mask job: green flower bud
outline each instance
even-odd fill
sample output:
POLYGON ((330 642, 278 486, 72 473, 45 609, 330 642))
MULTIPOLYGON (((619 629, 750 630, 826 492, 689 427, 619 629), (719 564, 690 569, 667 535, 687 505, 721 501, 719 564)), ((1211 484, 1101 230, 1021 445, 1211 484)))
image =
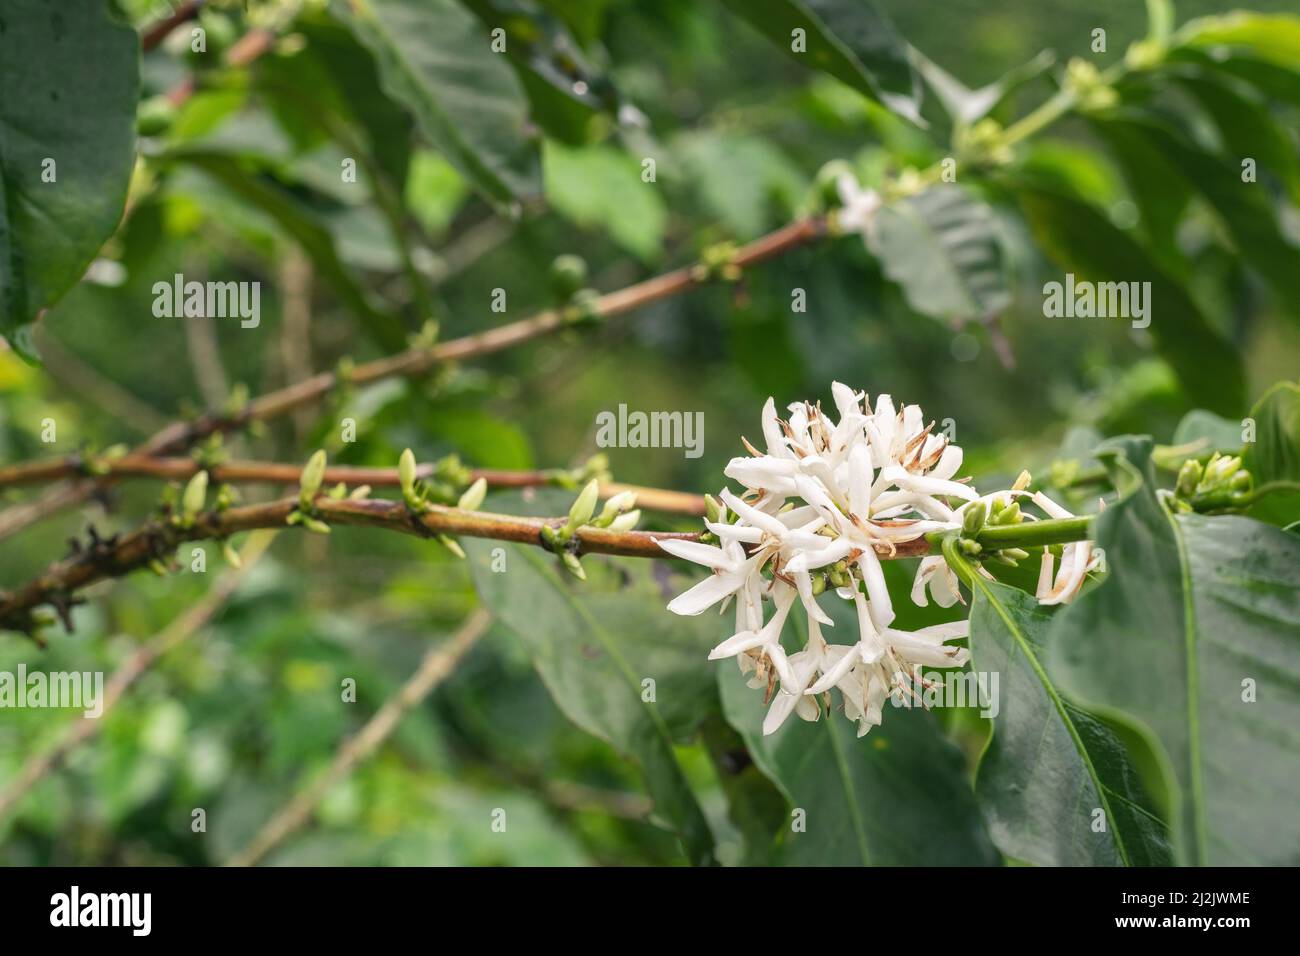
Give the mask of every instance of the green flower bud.
POLYGON ((618 531, 626 531, 634 529, 640 520, 641 512, 639 509, 634 509, 616 517, 609 526, 611 530, 618 531))
POLYGON ((580 492, 569 512, 568 522, 565 527, 566 537, 570 536, 577 528, 589 523, 594 513, 595 505, 598 499, 599 486, 596 479, 592 479, 580 492))
POLYGON ((1175 494, 1181 498, 1189 498, 1193 496, 1203 474, 1202 467, 1195 459, 1188 459, 1181 467, 1178 474, 1175 490, 1175 494))
POLYGON ((319 491, 323 481, 327 458, 325 450, 321 449, 316 451, 309 459, 300 475, 300 501, 308 507, 319 491))
POLYGON ((443 545, 455 556, 463 560, 466 556, 465 552, 456 540, 448 535, 444 534, 440 534, 437 540, 443 545))
POLYGON ((586 581, 586 576, 585 571, 576 555, 570 552, 566 551, 560 555, 563 565, 573 574, 581 580, 586 581))
POLYGON ((557 257, 553 260, 550 270, 550 283, 553 294, 559 302, 567 302, 587 281, 588 269, 585 260, 576 255, 566 254, 557 257))
POLYGON ((1003 508, 997 518, 990 523, 1000 525, 1009 525, 1022 523, 1023 518, 1019 502, 1014 500, 1012 503, 1003 508))
POLYGON ((1250 472, 1244 469, 1240 469, 1234 473, 1229 481, 1229 489, 1234 492, 1245 492, 1251 489, 1253 482, 1252 476, 1250 472))
POLYGON ((823 594, 827 586, 827 580, 825 575, 820 574, 812 576, 811 588, 813 595, 816 596, 823 594))
POLYGON ((717 523, 720 519, 722 512, 722 506, 712 495, 704 494, 705 508, 705 516, 708 521, 712 523, 717 523))
POLYGON ((208 484, 208 472, 199 470, 191 479, 183 492, 181 509, 184 519, 191 520, 201 512, 205 504, 208 484))
POLYGON ((628 491, 624 491, 608 499, 599 515, 592 523, 598 527, 609 527, 620 514, 635 507, 636 493, 628 491))
POLYGON ((416 461, 412 451, 408 447, 402 453, 399 459, 399 480, 403 496, 409 500, 415 496, 415 484, 417 476, 417 470, 416 461))
POLYGON ((973 537, 977 535, 984 526, 988 511, 986 503, 981 500, 970 503, 965 507, 963 518, 963 532, 966 536, 973 537))
POLYGON ((303 515, 301 523, 306 529, 319 534, 329 534, 331 530, 329 526, 324 522, 316 518, 309 515, 303 515))
POLYGON ((457 507, 466 510, 474 511, 480 507, 485 499, 487 488, 486 479, 480 477, 459 497, 457 507))

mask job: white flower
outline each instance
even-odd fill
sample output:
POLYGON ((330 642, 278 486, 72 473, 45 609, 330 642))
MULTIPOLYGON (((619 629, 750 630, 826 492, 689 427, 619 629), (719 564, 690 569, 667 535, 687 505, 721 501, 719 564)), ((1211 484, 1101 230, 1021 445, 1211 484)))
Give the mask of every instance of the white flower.
MULTIPOLYGON (((1041 604, 1048 605, 1069 603, 1078 595, 1086 578, 1087 573, 1100 565, 1101 554, 1089 540, 1064 544, 1060 568, 1053 579, 1054 555, 1045 547, 1040 566, 1040 574, 1035 596, 1041 604)), ((1031 499, 1052 518, 1070 518, 1073 514, 1041 492, 1035 492, 1031 499)))
MULTIPOLYGON (((761 411, 762 451, 744 440, 750 455, 731 459, 724 474, 745 487, 739 494, 725 488, 718 496, 725 509, 705 526, 718 545, 672 539, 658 542, 666 552, 708 567, 713 573, 668 604, 675 613, 693 615, 736 598, 735 632, 711 650, 710 659, 734 657, 754 687, 765 688, 770 704, 763 731, 771 734, 794 713, 809 721, 821 716, 817 696, 838 688, 846 716, 858 722, 860 735, 880 722, 886 696, 918 697, 915 688, 931 682, 922 667, 962 667, 969 652, 948 642, 967 634, 967 621, 908 632, 894 627, 896 616, 880 559, 924 535, 961 529, 967 509, 976 504, 1001 511, 1015 498, 1028 497, 1024 484, 983 497, 958 475, 963 452, 935 430, 916 405, 896 406, 890 395, 878 395, 873 408, 866 394, 833 382, 834 417, 807 401, 790 404, 783 419, 770 397, 761 411), (817 597, 826 591, 826 600, 852 600, 858 628, 848 643, 827 643, 820 628, 834 624, 817 597), (808 640, 803 648, 788 655, 780 642, 784 625, 797 603, 807 619, 808 640)), ((1098 558, 1087 541, 1066 546, 1060 574, 1052 581, 1051 555, 1046 556, 1040 597, 1048 604, 1071 599, 1098 558)), ((912 588, 912 600, 925 607, 928 594, 945 609, 962 600, 956 576, 940 555, 923 558, 912 588)), ((876 201, 849 179, 840 181, 848 219, 869 223, 876 201)), ((1031 499, 1051 517, 1068 515, 1045 496, 1031 499)))
POLYGON ((836 186, 841 204, 837 219, 839 228, 847 233, 858 233, 867 238, 873 234, 877 215, 882 205, 882 199, 879 193, 870 189, 863 189, 854 177, 848 173, 843 173, 836 179, 836 186))

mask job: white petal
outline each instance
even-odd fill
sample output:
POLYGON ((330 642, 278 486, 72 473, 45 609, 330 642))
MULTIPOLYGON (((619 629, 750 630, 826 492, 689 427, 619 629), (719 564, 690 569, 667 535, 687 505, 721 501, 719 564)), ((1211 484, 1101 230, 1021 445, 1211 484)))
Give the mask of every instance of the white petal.
POLYGON ((654 539, 661 549, 677 557, 712 568, 722 570, 732 570, 736 562, 720 548, 698 542, 679 539, 654 539))
POLYGON ((675 598, 668 604, 667 609, 673 613, 686 616, 695 616, 737 591, 744 584, 744 577, 738 574, 729 572, 721 574, 712 574, 675 598))

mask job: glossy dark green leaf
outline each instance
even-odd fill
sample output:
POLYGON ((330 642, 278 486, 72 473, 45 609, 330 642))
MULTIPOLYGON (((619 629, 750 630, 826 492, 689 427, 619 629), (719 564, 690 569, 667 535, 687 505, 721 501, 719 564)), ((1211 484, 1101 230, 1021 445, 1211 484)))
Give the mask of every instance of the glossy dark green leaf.
POLYGON ((617 113, 618 98, 610 81, 590 64, 577 41, 561 19, 530 0, 467 0, 467 4, 487 27, 504 29, 507 40, 506 53, 530 102, 532 115, 548 136, 570 145, 580 145, 590 140, 595 126, 592 121, 601 113, 617 113))
POLYGON ((1292 69, 1300 60, 1300 17, 1287 14, 1262 14, 1239 11, 1222 15, 1202 17, 1188 22, 1178 31, 1174 39, 1176 45, 1213 51, 1217 49, 1238 49, 1245 50, 1264 60, 1292 69))
POLYGON ((1181 448, 1186 447, 1186 456, 1201 458, 1217 451, 1225 454, 1239 454, 1243 446, 1243 427, 1241 421, 1229 419, 1201 409, 1197 409, 1188 413, 1179 423, 1171 440, 1172 445, 1181 448))
POLYGON ((995 843, 1010 858, 1040 865, 1168 865, 1170 857, 1166 828, 1146 797, 1119 738, 1097 718, 1067 700, 1045 670, 1043 661, 1054 609, 1041 606, 1030 593, 977 576, 973 578, 970 645, 974 672, 998 677, 993 734, 979 765, 975 789, 995 843))
POLYGON ((1094 119, 1093 124, 1116 160, 1128 185, 1130 195, 1139 212, 1139 227, 1153 258, 1170 274, 1185 279, 1191 269, 1188 258, 1178 244, 1178 230, 1195 192, 1168 159, 1146 139, 1127 128, 1104 119, 1094 119))
POLYGON ((898 865, 994 865, 999 861, 981 822, 965 776, 964 761, 955 746, 944 737, 933 714, 886 705, 883 725, 858 739, 855 726, 836 711, 812 724, 792 716, 778 732, 764 737, 761 727, 765 709, 761 690, 750 689, 733 663, 725 661, 718 676, 726 717, 740 733, 756 763, 787 796, 791 807, 780 837, 780 861, 786 865, 847 866, 898 865))
POLYGON ((829 74, 908 119, 919 121, 920 90, 904 41, 872 0, 724 0, 728 8, 768 37, 778 49, 797 62, 829 74), (796 48, 796 30, 806 46, 802 51, 796 48))
POLYGON ((1106 556, 1110 576, 1059 616, 1051 634, 1048 671, 1081 705, 1127 727, 1150 749, 1172 803, 1170 820, 1176 857, 1181 863, 1218 865, 1293 864, 1300 862, 1300 820, 1282 794, 1290 793, 1300 769, 1300 539, 1265 524, 1240 516, 1171 515, 1156 497, 1148 463, 1150 440, 1129 439, 1112 442, 1110 462, 1123 497, 1099 516, 1096 537, 1106 556))
MULTIPOLYGON (((969 787, 966 764, 958 748, 944 736, 936 716, 923 710, 885 705, 883 723, 862 738, 840 710, 838 698, 830 715, 809 723, 793 715, 772 735, 763 735, 764 692, 750 688, 732 660, 716 664, 724 714, 745 742, 755 762, 789 799, 790 809, 778 839, 778 860, 786 865, 847 866, 892 865, 996 865, 1000 860, 986 833, 969 787)), ((847 637, 857 627, 850 603, 824 599, 823 605, 847 637)))
POLYGON ((1149 329, 1157 349, 1174 370, 1187 396, 1194 402, 1216 412, 1231 413, 1241 408, 1245 400, 1244 374, 1235 348, 1211 326, 1187 292, 1163 271, 1131 236, 1113 225, 1095 206, 1054 189, 1038 185, 1021 185, 1018 190, 1029 223, 1050 257, 1081 278, 1099 282, 1150 281, 1149 329))
POLYGON ((374 56, 386 92, 408 108, 421 132, 487 197, 501 203, 530 198, 540 192, 540 166, 536 136, 529 127, 527 99, 505 56, 492 51, 490 34, 470 12, 451 0, 363 0, 353 3, 336 3, 333 8, 374 56))
POLYGON ((136 109, 139 80, 139 37, 134 31, 110 18, 108 2, 86 0, 73 4, 56 4, 34 0, 8 0, 0 10, 0 334, 30 359, 34 357, 28 325, 71 288, 115 229, 123 209, 134 160, 136 109))
POLYGON ((713 618, 680 618, 664 610, 667 599, 652 575, 652 562, 609 562, 590 556, 583 560, 590 580, 582 583, 565 571, 553 556, 537 548, 466 539, 475 584, 484 603, 522 641, 558 706, 573 723, 637 759, 659 817, 676 831, 692 864, 713 862, 713 837, 672 748, 696 734, 701 721, 716 710, 716 693, 707 654, 715 640, 713 618))
POLYGON ((1152 120, 1126 117, 1109 121, 1116 130, 1144 140, 1170 164, 1214 209, 1232 238, 1241 259, 1269 283, 1286 306, 1283 311, 1294 321, 1300 321, 1300 249, 1281 230, 1268 193, 1259 183, 1243 181, 1240 164, 1205 152, 1171 127, 1152 120))
MULTIPOLYGON (((1300 482, 1300 385, 1293 382, 1281 382, 1269 389, 1252 408, 1249 418, 1254 423, 1254 440, 1246 443, 1242 463, 1252 474, 1256 487, 1270 482, 1300 482)), ((1251 508, 1251 515, 1272 524, 1285 525, 1300 519, 1300 492, 1283 491, 1262 497, 1251 508)))
POLYGON ((1277 180, 1285 187, 1292 202, 1300 200, 1300 157, 1289 132, 1270 112, 1266 104, 1239 88, 1241 84, 1231 84, 1223 77, 1207 71, 1190 71, 1178 75, 1178 82, 1190 92, 1210 118, 1217 129, 1224 154, 1233 157, 1250 157, 1257 162, 1257 175, 1277 180))
POLYGON ((399 319, 375 305, 366 290, 343 262, 327 222, 303 200, 269 176, 260 174, 238 159, 221 153, 198 150, 182 150, 172 154, 174 158, 199 168, 273 219, 300 245, 318 267, 322 278, 369 331, 377 343, 388 349, 400 349, 405 345, 406 331, 399 319))
POLYGON ((875 246, 885 275, 900 285, 909 305, 919 313, 950 321, 983 319, 1003 311, 1010 301, 1003 254, 991 208, 955 185, 938 185, 912 197, 885 206, 879 214, 875 246))

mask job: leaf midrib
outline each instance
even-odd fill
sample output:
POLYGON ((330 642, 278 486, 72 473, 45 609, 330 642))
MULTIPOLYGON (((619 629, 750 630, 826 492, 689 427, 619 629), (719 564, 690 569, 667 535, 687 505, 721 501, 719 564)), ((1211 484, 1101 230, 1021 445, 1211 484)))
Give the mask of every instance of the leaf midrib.
POLYGON ((1189 765, 1192 821, 1195 842, 1193 857, 1198 865, 1205 865, 1207 841, 1201 739, 1198 707, 1199 695, 1199 666, 1196 643, 1196 615, 1189 558, 1185 538, 1175 518, 1162 506, 1158 506, 1171 531, 1177 553, 1183 602, 1183 633, 1187 682, 1186 705, 1188 728, 1189 765))
POLYGON ((1040 662, 1029 645, 1026 637, 982 578, 972 573, 971 578, 994 609, 1030 665, 1069 734, 1082 763, 1091 780, 1108 819, 1112 822, 1112 840, 1126 867, 1132 865, 1128 851, 1120 831, 1119 820, 1113 812, 1109 798, 1109 789, 1100 777, 1088 751, 1067 711, 1063 700, 1056 691, 1040 662))

